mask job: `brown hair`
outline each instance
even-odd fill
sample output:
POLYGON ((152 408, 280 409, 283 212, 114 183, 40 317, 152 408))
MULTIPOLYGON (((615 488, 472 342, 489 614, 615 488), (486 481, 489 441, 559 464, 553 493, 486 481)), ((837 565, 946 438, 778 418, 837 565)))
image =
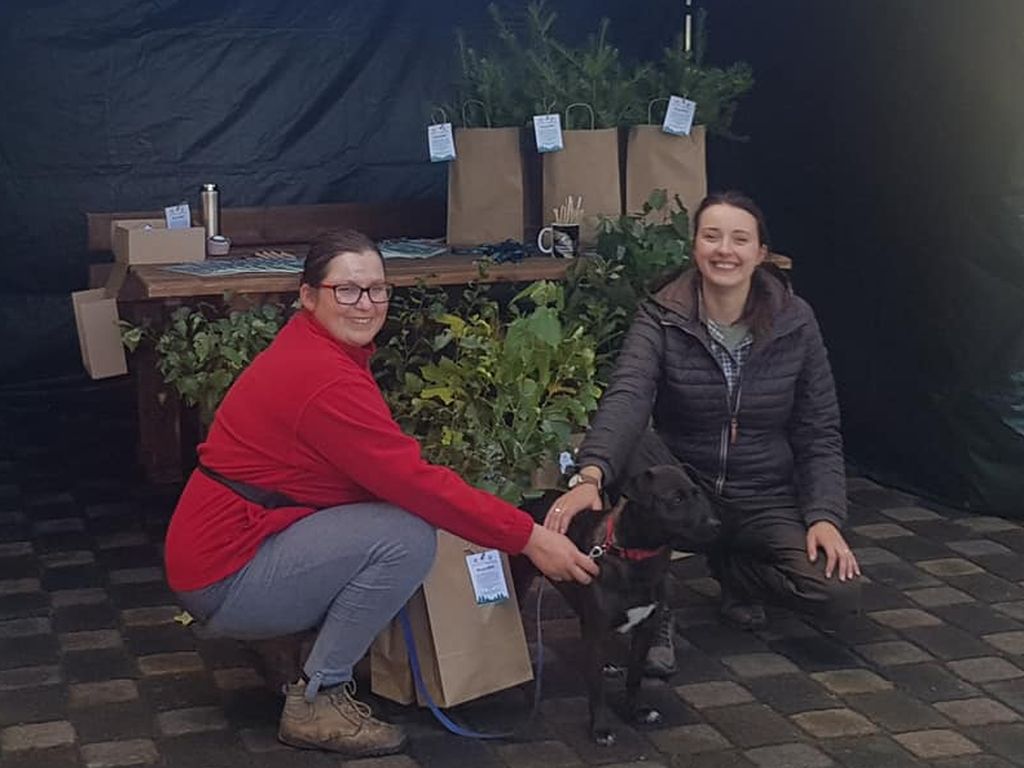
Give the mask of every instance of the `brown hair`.
POLYGON ((377 246, 367 235, 352 229, 323 232, 312 241, 306 257, 300 283, 316 287, 321 284, 327 272, 330 262, 337 256, 343 253, 356 253, 371 252, 379 257, 383 266, 383 259, 377 246))
MULTIPOLYGON (((698 206, 693 217, 693 228, 695 240, 699 227, 700 218, 706 209, 715 205, 726 205, 743 210, 751 215, 756 221, 759 245, 769 249, 769 236, 765 215, 758 205, 748 196, 736 189, 709 193, 698 206)), ((749 326, 755 337, 765 335, 771 329, 772 311, 768 291, 760 277, 763 264, 755 270, 741 320, 749 326)))

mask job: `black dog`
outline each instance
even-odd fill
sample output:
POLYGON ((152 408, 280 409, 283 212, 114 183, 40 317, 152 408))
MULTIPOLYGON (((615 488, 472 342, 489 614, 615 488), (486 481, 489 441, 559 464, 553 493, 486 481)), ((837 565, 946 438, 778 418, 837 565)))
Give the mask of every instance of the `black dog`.
MULTIPOLYGON (((579 617, 585 653, 584 673, 589 697, 591 735, 598 744, 609 746, 616 742, 610 723, 611 715, 605 699, 603 670, 607 643, 612 632, 632 633, 626 675, 626 707, 634 721, 650 724, 660 722, 661 713, 637 703, 644 662, 656 629, 656 615, 665 602, 664 580, 672 549, 704 550, 716 540, 722 525, 707 495, 679 465, 661 465, 647 469, 628 481, 623 497, 615 507, 598 512, 580 512, 572 521, 566 534, 581 549, 597 561, 601 572, 590 586, 565 581, 555 584, 579 617)), ((525 558, 518 558, 513 568, 518 593, 522 594, 529 585, 529 578, 536 574, 525 558)), ((554 498, 552 493, 523 506, 537 521, 542 522, 554 498)))

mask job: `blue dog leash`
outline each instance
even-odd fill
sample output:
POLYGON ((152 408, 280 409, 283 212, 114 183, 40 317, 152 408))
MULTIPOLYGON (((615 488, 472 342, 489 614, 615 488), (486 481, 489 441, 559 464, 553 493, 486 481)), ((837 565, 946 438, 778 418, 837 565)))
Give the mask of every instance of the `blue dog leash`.
MULTIPOLYGON (((407 610, 403 605, 398 614, 398 618, 407 650, 410 666, 416 690, 426 703, 436 720, 442 724, 449 732, 462 737, 485 740, 511 738, 515 731, 488 733, 478 732, 457 723, 448 716, 436 703, 426 688, 407 610)), ((543 646, 540 620, 541 614, 541 597, 544 585, 542 578, 538 591, 536 612, 537 644, 535 686, 533 706, 528 721, 532 721, 538 712, 541 699, 541 689, 543 662, 543 646)))

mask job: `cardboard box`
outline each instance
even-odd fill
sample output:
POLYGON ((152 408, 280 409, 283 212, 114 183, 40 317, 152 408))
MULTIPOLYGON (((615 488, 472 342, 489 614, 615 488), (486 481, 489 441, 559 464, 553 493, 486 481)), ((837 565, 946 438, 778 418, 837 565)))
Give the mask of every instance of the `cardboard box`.
POLYGON ((206 253, 206 240, 204 227, 192 227, 185 229, 167 229, 164 219, 133 219, 129 220, 112 220, 111 225, 111 235, 112 249, 118 262, 134 265, 147 264, 164 264, 205 261, 206 253))
POLYGON ((128 373, 124 349, 122 344, 116 298, 127 272, 127 265, 117 264, 104 287, 75 292, 71 294, 83 365, 91 379, 101 379, 128 373))

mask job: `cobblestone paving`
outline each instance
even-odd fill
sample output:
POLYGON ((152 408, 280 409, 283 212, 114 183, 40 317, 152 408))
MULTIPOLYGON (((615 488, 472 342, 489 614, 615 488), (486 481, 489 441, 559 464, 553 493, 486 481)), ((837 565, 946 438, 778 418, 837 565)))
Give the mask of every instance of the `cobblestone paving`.
MULTIPOLYGON (((621 727, 618 746, 602 749, 587 741, 584 691, 573 664, 578 655, 578 630, 551 590, 544 591, 544 697, 538 721, 527 725, 530 690, 518 688, 457 709, 455 714, 478 729, 520 726, 523 735, 509 741, 482 743, 447 735, 425 712, 378 703, 384 714, 407 725, 412 742, 406 755, 343 763, 357 768, 496 766, 553 768, 584 765, 715 768, 746 766, 777 768, 937 766, 983 768, 1024 764, 1024 528, 1012 520, 964 515, 854 477, 850 482, 851 514, 849 537, 865 569, 863 614, 835 628, 820 627, 791 614, 772 613, 768 629, 752 634, 726 629, 716 621, 716 589, 699 556, 675 561, 669 586, 678 622, 679 672, 667 681, 646 681, 649 696, 665 716, 660 727, 621 727)), ((6 768, 64 766, 326 766, 343 764, 337 756, 292 750, 274 739, 280 700, 265 688, 245 648, 175 623, 176 605, 161 576, 161 542, 175 490, 106 479, 72 469, 75 459, 18 444, 0 463, 0 763, 6 768)), ((526 625, 533 638, 533 593, 525 601, 526 625)))

